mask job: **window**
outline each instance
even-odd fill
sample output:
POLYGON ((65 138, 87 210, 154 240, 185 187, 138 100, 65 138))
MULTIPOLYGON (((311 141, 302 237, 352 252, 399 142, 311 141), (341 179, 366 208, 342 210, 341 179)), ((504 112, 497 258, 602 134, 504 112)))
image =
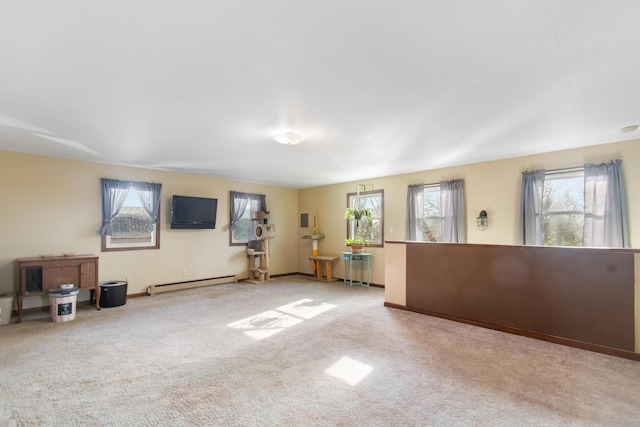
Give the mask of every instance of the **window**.
POLYGON ((347 207, 359 210, 369 210, 372 215, 372 222, 367 220, 363 221, 349 220, 347 223, 347 238, 358 238, 367 239, 369 247, 384 247, 384 223, 383 216, 384 212, 383 197, 383 190, 377 190, 375 191, 369 191, 347 194, 347 207))
POLYGON ((459 178, 454 180, 447 180, 432 184, 413 184, 408 186, 407 199, 407 223, 406 236, 407 240, 420 241, 455 243, 466 243, 466 221, 464 195, 464 180, 459 178))
POLYGON ((543 190, 542 216, 543 245, 548 246, 582 246, 584 218, 584 170, 566 170, 554 172, 546 172, 543 190))
POLYGON ((140 182, 130 182, 107 179, 102 179, 103 189, 103 225, 101 230, 103 251, 145 249, 158 249, 160 240, 160 229, 159 225, 161 184, 156 184, 140 182))
POLYGON ((629 247, 629 236, 626 195, 620 160, 615 160, 607 163, 587 164, 583 167, 552 171, 542 169, 522 172, 521 221, 521 243, 529 245, 604 247, 629 247))
POLYGON ((266 211, 266 197, 263 195, 230 191, 230 246, 241 245, 247 245, 253 234, 253 229, 252 224, 256 224, 252 221, 253 212, 258 211, 266 211))
POLYGON ((441 207, 440 188, 439 184, 424 185, 422 228, 424 241, 438 242, 442 242, 442 218, 441 207))

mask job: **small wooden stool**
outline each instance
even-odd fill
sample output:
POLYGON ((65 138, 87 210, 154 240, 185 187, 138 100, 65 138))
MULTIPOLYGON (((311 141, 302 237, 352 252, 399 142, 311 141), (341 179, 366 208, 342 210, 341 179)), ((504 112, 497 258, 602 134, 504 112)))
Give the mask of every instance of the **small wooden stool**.
POLYGON ((332 262, 340 258, 336 256, 323 256, 319 255, 309 257, 309 260, 313 263, 314 267, 314 275, 311 279, 319 281, 328 282, 332 282, 337 280, 332 277, 332 262), (326 271, 326 277, 323 273, 323 264, 325 273, 326 271))

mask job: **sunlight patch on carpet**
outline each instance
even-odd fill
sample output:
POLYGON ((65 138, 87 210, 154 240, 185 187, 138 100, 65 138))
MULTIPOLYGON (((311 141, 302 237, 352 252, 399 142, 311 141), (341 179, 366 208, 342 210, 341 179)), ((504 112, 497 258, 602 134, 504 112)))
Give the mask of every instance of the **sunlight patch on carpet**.
POLYGON ((273 310, 269 310, 260 314, 228 324, 227 326, 233 328, 242 330, 247 335, 257 340, 261 340, 277 333, 289 327, 304 321, 304 319, 296 318, 273 310))
POLYGON ((322 303, 316 304, 310 299, 307 298, 276 308, 276 310, 302 319, 310 319, 336 307, 334 304, 322 303))
POLYGON ((231 328, 241 330, 248 336, 257 340, 266 338, 325 312, 336 307, 336 305, 325 303, 315 303, 310 299, 306 298, 276 308, 226 325, 231 328))
POLYGON ((330 375, 343 381, 348 384, 353 386, 358 384, 363 379, 373 370, 373 367, 360 362, 345 356, 324 371, 330 375))

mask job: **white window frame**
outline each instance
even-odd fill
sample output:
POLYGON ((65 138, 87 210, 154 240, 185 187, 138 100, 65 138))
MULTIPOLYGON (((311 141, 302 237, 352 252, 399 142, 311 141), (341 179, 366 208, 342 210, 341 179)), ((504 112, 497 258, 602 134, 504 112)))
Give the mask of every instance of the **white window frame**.
POLYGON ((440 205, 440 184, 425 184, 423 191, 423 215, 422 219, 423 227, 423 236, 422 234, 423 241, 442 242, 442 209, 440 205), (426 215, 427 210, 424 206, 427 201, 427 193, 437 193, 438 207, 438 215, 426 215), (426 222, 428 220, 438 220, 440 223, 440 234, 438 238, 431 239, 427 237, 425 229, 427 225, 426 222))
MULTIPOLYGON (((570 169, 562 169, 545 172, 545 177, 543 194, 542 213, 542 221, 543 245, 548 246, 562 246, 557 244, 548 243, 548 236, 545 229, 545 224, 548 217, 553 216, 568 216, 575 215, 582 216, 582 221, 584 221, 584 189, 582 193, 582 210, 574 210, 552 211, 547 211, 547 201, 546 196, 550 190, 548 185, 550 182, 569 179, 580 178, 584 182, 584 168, 572 168, 570 169)), ((583 230, 580 229, 579 244, 568 246, 582 246, 583 230)))

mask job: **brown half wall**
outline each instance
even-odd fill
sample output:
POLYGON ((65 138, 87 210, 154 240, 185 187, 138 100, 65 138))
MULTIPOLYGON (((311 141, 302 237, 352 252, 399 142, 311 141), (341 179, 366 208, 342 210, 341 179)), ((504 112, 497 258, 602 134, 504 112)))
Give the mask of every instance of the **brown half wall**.
POLYGON ((610 249, 537 247, 458 244, 406 243, 406 301, 407 309, 489 325, 493 325, 633 352, 635 331, 634 298, 634 252, 610 249))

